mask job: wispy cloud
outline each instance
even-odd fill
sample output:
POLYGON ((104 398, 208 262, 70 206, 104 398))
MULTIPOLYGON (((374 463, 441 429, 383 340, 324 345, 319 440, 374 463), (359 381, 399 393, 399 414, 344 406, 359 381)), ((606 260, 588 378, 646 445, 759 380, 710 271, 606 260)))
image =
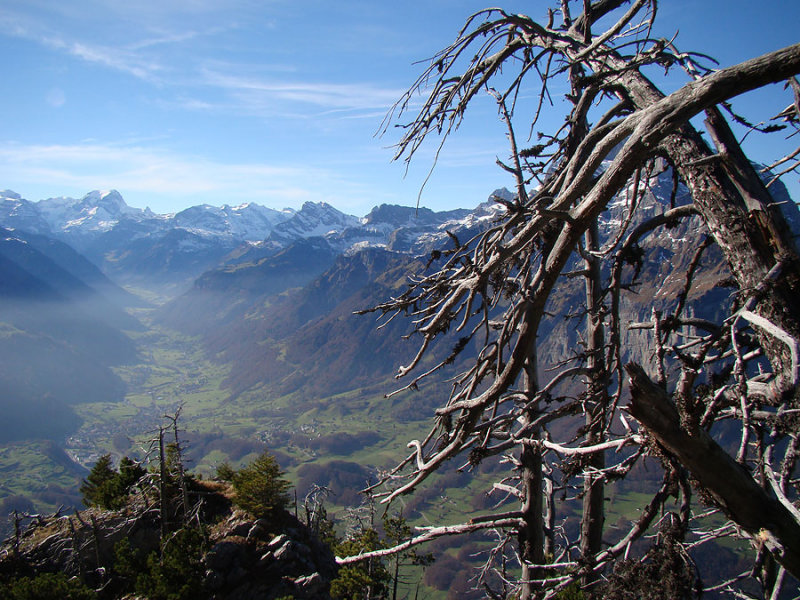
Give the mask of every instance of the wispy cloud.
POLYGON ((287 63, 253 64, 243 61, 226 61, 216 56, 204 56, 187 50, 195 47, 198 38, 230 33, 229 27, 218 26, 199 29, 188 23, 186 28, 148 27, 140 26, 120 39, 110 40, 107 34, 91 37, 28 15, 4 12, 0 8, 0 33, 28 40, 85 62, 123 73, 170 91, 159 102, 193 110, 216 110, 261 117, 278 116, 288 118, 357 118, 383 116, 385 110, 403 94, 403 89, 368 83, 350 82, 334 83, 315 80, 302 74, 296 65, 287 63), (167 51, 165 47, 185 45, 180 52, 167 51), (209 90, 222 93, 215 98, 208 97, 209 90))
POLYGON ((145 39, 132 43, 127 46, 128 50, 135 51, 160 46, 172 44, 188 42, 196 38, 202 34, 196 31, 182 31, 180 32, 167 32, 157 36, 145 39))
POLYGON ((74 57, 84 61, 126 73, 140 79, 152 82, 160 79, 160 74, 166 70, 164 65, 152 57, 120 45, 114 45, 76 39, 69 35, 53 29, 43 21, 26 16, 5 11, 0 13, 0 32, 5 35, 23 39, 74 57))
POLYGON ((165 71, 165 67, 157 61, 123 48, 108 46, 87 44, 83 42, 70 42, 57 39, 43 40, 55 48, 65 50, 72 55, 88 62, 97 64, 132 75, 140 79, 151 81, 161 81, 162 79, 159 74, 165 71))
POLYGON ((332 83, 259 77, 231 74, 218 69, 204 68, 201 72, 203 84, 223 91, 236 100, 244 107, 255 113, 286 111, 289 106, 295 114, 303 114, 316 117, 351 111, 369 111, 373 115, 377 109, 384 111, 398 99, 404 90, 397 88, 389 88, 367 83, 332 83), (314 114, 307 113, 309 106, 314 108, 314 114))
MULTIPOLYGON (((10 143, 0 144, 0 181, 13 180, 39 190, 44 181, 53 190, 50 195, 81 194, 93 189, 118 188, 136 206, 152 205, 155 211, 158 203, 166 198, 178 199, 183 205, 207 202, 213 204, 253 201, 279 208, 287 205, 296 206, 307 200, 325 200, 331 202, 369 194, 360 183, 347 181, 342 175, 328 169, 299 164, 222 163, 200 157, 177 154, 169 151, 137 146, 129 147, 90 143, 73 145, 23 145, 10 143)), ((26 190, 14 190, 24 194, 26 190)))

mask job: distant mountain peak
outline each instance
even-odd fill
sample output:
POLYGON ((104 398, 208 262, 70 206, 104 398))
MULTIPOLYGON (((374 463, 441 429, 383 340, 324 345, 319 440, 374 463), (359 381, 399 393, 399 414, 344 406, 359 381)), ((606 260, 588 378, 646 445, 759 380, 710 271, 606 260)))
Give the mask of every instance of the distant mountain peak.
POLYGON ((300 210, 275 227, 268 239, 273 242, 284 244, 296 239, 323 236, 329 235, 343 230, 349 227, 357 226, 360 221, 357 217, 343 213, 327 203, 306 201, 302 206, 300 210))
POLYGON ((425 221, 430 215, 435 214, 430 209, 396 205, 382 204, 375 207, 362 219, 362 223, 366 225, 378 223, 385 223, 403 225, 417 221, 425 221))
POLYGON ((144 280, 152 274, 160 281, 182 282, 218 265, 220 260, 231 263, 274 255, 298 241, 311 239, 335 253, 345 253, 370 247, 384 248, 403 253, 422 252, 444 234, 440 227, 462 228, 471 211, 461 210, 438 212, 425 208, 383 204, 375 207, 364 219, 344 213, 325 201, 305 201, 299 210, 291 209, 275 210, 253 202, 215 205, 201 204, 170 214, 159 214, 128 206, 118 190, 92 190, 79 199, 62 197, 30 202, 9 191, 0 198, 0 225, 54 237, 68 243, 112 274, 135 281, 144 280))

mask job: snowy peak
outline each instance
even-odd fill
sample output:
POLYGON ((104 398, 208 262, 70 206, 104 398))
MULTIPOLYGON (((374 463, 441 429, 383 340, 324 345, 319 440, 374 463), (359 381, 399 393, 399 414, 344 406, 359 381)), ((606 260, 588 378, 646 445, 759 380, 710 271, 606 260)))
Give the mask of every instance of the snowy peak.
POLYGON ((113 228, 122 218, 129 217, 137 218, 142 216, 145 212, 140 209, 129 207, 117 190, 104 191, 96 190, 90 192, 80 199, 61 197, 46 199, 37 203, 42 215, 53 231, 70 232, 78 229, 92 231, 107 231, 113 228))
POLYGON ((265 239, 277 224, 284 222, 293 215, 293 211, 279 211, 255 204, 248 203, 233 207, 228 205, 217 207, 205 204, 189 208, 176 214, 173 219, 173 225, 206 236, 224 236, 246 241, 259 241, 265 239))
POLYGON ((142 211, 128 206, 118 191, 114 190, 106 191, 95 191, 90 192, 81 200, 81 204, 87 207, 101 209, 110 215, 118 217, 124 214, 137 214, 142 211))
POLYGON ((390 225, 396 228, 412 226, 430 220, 430 216, 434 214, 430 209, 424 208, 417 209, 410 207, 383 204, 372 209, 372 211, 360 221, 365 226, 390 225))
MULTIPOLYGON (((306 202, 300 210, 276 210, 253 203, 216 206, 205 204, 191 207, 174 214, 160 214, 128 206, 119 192, 95 190, 78 199, 63 196, 30 203, 12 191, 0 192, 0 225, 53 236, 69 243, 100 264, 105 264, 106 256, 140 256, 143 249, 160 248, 164 256, 176 253, 188 260, 190 256, 202 254, 205 258, 197 262, 196 269, 207 268, 205 263, 234 252, 230 260, 237 260, 245 256, 252 258, 251 250, 260 256, 271 256, 299 240, 316 239, 334 252, 345 253, 368 247, 380 247, 403 253, 424 252, 432 243, 447 237, 445 231, 470 228, 495 215, 498 204, 473 211, 463 210, 436 212, 429 209, 384 204, 374 208, 363 219, 346 214, 324 202, 306 202)), ((109 270, 120 266, 116 263, 108 263, 109 270)))
POLYGON ((383 247, 399 252, 414 252, 416 243, 420 237, 428 235, 444 225, 466 217, 471 211, 461 209, 442 212, 435 212, 429 209, 385 204, 373 208, 368 215, 359 220, 358 225, 349 227, 334 235, 328 236, 329 241, 341 252, 353 252, 365 247, 383 247))
POLYGON ((42 217, 36 206, 32 203, 24 199, 18 194, 9 190, 4 190, 0 192, 0 218, 4 227, 15 229, 25 230, 40 233, 49 233, 50 229, 49 225, 42 217))
POLYGON ((255 241, 265 239, 276 225, 285 221, 295 214, 291 209, 280 211, 251 203, 235 206, 225 205, 218 207, 207 205, 195 206, 173 215, 157 215, 148 208, 144 210, 128 206, 120 193, 115 190, 104 191, 94 190, 79 199, 67 197, 50 198, 36 202, 29 202, 10 190, 0 192, 0 224, 10 227, 16 227, 39 233, 65 234, 71 239, 95 236, 112 230, 124 223, 141 223, 154 232, 180 228, 204 237, 225 237, 242 241, 255 241))
POLYGON ((316 203, 312 202, 306 202, 299 211, 294 214, 287 220, 277 225, 268 240, 272 242, 284 242, 292 239, 328 236, 359 224, 358 218, 341 212, 325 202, 316 203))
POLYGON ((467 216, 471 211, 464 209, 458 209, 449 211, 435 212, 430 209, 422 207, 418 208, 405 206, 383 204, 374 208, 361 222, 365 226, 383 228, 390 226, 394 228, 413 228, 437 226, 449 221, 461 219, 467 216))

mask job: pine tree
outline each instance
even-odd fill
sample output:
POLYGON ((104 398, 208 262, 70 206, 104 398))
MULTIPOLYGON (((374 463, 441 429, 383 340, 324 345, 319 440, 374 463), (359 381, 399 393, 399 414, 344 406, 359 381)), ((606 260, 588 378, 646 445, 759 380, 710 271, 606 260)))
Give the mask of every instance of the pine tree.
POLYGON ((99 506, 105 508, 109 508, 116 493, 115 489, 117 480, 117 472, 111 467, 112 461, 110 454, 105 454, 99 458, 82 484, 79 489, 82 495, 82 501, 87 506, 99 506))
POLYGON ((233 481, 236 504, 257 517, 266 517, 279 510, 283 509, 288 505, 289 499, 287 492, 290 486, 289 482, 283 478, 284 473, 280 468, 275 458, 267 452, 263 452, 253 463, 234 474, 233 481))
POLYGON ((92 600, 97 597, 94 592, 77 579, 68 577, 65 573, 42 573, 32 577, 22 577, 5 586, 0 583, 0 595, 7 600, 49 600, 53 599, 66 600, 92 600))
MULTIPOLYGON (((336 579, 331 582, 331 595, 338 600, 384 600, 389 598, 389 585, 392 580, 392 576, 387 569, 384 561, 379 558, 372 558, 367 560, 347 565, 340 568, 336 579)), ((344 556, 351 556, 380 549, 386 547, 376 530, 371 527, 362 530, 352 537, 341 542, 334 549, 337 555, 344 556)))
POLYGON ((119 470, 118 479, 121 488, 125 490, 125 494, 146 474, 146 470, 140 465, 133 460, 126 456, 121 459, 119 470))
POLYGON ((111 467, 112 461, 110 454, 106 454, 100 457, 81 486, 80 490, 83 502, 87 506, 96 506, 113 510, 121 508, 125 503, 131 487, 136 484, 145 473, 143 468, 127 456, 121 460, 119 472, 111 467))

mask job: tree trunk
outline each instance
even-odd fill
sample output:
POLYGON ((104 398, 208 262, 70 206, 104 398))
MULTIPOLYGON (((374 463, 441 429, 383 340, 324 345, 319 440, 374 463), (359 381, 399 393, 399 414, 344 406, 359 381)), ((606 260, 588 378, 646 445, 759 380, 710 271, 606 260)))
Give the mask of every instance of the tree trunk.
MULTIPOLYGON (((602 442, 605 425, 605 411, 608 403, 607 388, 607 376, 604 355, 605 336, 601 306, 603 292, 599 260, 589 253, 598 249, 598 221, 594 221, 584 235, 587 253, 584 262, 586 270, 585 282, 587 313, 586 321, 587 363, 589 378, 587 384, 585 410, 586 436, 585 443, 588 447, 602 442)), ((595 555, 601 551, 604 526, 604 501, 605 487, 603 477, 597 473, 606 466, 604 452, 596 452, 585 459, 584 470, 580 549, 583 558, 590 566, 595 555)), ((584 587, 592 585, 600 576, 589 568, 582 581, 584 587)))
POLYGON ((159 490, 160 522, 160 526, 161 544, 165 542, 168 529, 168 513, 167 482, 167 474, 165 453, 164 440, 164 432, 162 427, 159 427, 159 435, 158 439, 159 447, 159 490))
MULTIPOLYGON (((694 203, 723 254, 739 287, 748 294, 761 290, 755 299, 753 310, 795 339, 800 341, 800 304, 797 300, 797 291, 800 287, 800 259, 794 245, 785 234, 788 228, 781 213, 766 205, 771 199, 753 180, 754 169, 742 152, 722 116, 715 107, 708 110, 708 125, 723 154, 716 156, 693 126, 687 123, 676 133, 666 137, 661 144, 689 189, 694 203), (780 262, 780 273, 770 279, 770 272, 780 262)), ((789 376, 791 360, 785 344, 766 338, 762 332, 758 331, 776 375, 780 393, 796 393, 796 382, 789 376)), ((620 74, 622 85, 636 108, 644 108, 665 97, 642 73, 628 70, 620 74)), ((790 76, 783 73, 774 77, 790 76)), ((625 61, 618 59, 623 67, 625 61)))
MULTIPOLYGON (((532 441, 523 443, 520 459, 521 465, 521 487, 523 494, 522 519, 523 525, 518 532, 520 558, 522 559, 520 600, 529 600, 533 597, 535 586, 531 581, 540 577, 536 565, 544 565, 543 480, 542 450, 532 441)), ((525 389, 532 397, 538 390, 538 378, 536 373, 535 356, 535 346, 526 362, 525 375, 525 389)), ((525 416, 532 420, 534 415, 529 414, 525 416)))
POLYGON ((525 496, 522 508, 522 519, 524 524, 518 532, 520 547, 520 554, 523 562, 521 575, 522 585, 520 600, 530 600, 533 596, 535 585, 530 582, 538 577, 538 570, 535 566, 544 564, 544 543, 542 489, 543 485, 542 476, 542 455, 540 450, 532 444, 525 442, 521 455, 523 488, 525 496))
MULTIPOLYGON (((700 167, 691 163, 711 154, 696 131, 691 135, 674 136, 665 140, 665 144, 691 191, 694 203, 722 251, 732 273, 744 295, 742 301, 752 298, 755 302, 751 309, 791 336, 796 340, 800 339, 800 304, 797 300, 797 292, 800 288, 800 262, 793 248, 784 243, 778 232, 786 228, 782 217, 751 197, 747 203, 718 160, 700 167), (770 270, 781 262, 780 272, 771 280, 770 270)), ((791 392, 796 383, 791 374, 791 359, 788 347, 781 342, 765 337, 762 331, 756 330, 776 375, 780 393, 791 392)))
POLYGON ((684 429, 678 412, 665 391, 649 379, 644 370, 637 364, 629 363, 625 368, 630 378, 631 390, 630 412, 649 432, 658 443, 690 471, 701 487, 730 518, 749 534, 757 547, 767 549, 784 568, 796 577, 800 578, 800 525, 788 509, 756 482, 748 471, 721 448, 704 429, 695 426, 690 432, 684 429))
POLYGON ((189 508, 188 491, 183 463, 182 448, 180 443, 178 427, 178 420, 182 407, 180 407, 173 418, 171 418, 174 437, 175 449, 177 461, 178 474, 178 478, 181 491, 182 514, 184 526, 188 521, 189 508))

